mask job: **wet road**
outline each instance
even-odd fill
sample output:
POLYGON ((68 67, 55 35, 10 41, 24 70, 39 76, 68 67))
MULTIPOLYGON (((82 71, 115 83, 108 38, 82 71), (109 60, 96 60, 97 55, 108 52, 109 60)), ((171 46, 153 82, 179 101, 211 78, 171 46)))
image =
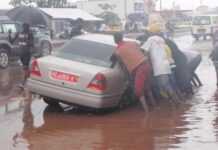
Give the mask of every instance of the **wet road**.
MULTIPOLYGON (((6 101, 1 99, 0 103, 0 149, 5 150, 58 150, 62 149, 67 150, 196 150, 216 150, 218 145, 218 92, 216 89, 215 72, 212 65, 207 58, 208 53, 211 46, 209 42, 195 43, 190 36, 185 36, 175 39, 182 48, 198 50, 202 52, 205 56, 203 61, 198 71, 200 77, 204 85, 201 89, 196 89, 195 94, 192 98, 187 99, 186 103, 173 110, 167 102, 163 102, 157 107, 151 111, 147 117, 140 106, 133 106, 122 111, 118 111, 106 113, 96 113, 85 110, 76 110, 66 106, 62 106, 62 108, 53 108, 49 107, 38 98, 35 97, 30 101, 29 95, 12 97, 6 101)), ((11 80, 10 85, 21 78, 19 75, 20 66, 14 66, 9 69, 11 73, 9 80, 11 80), (15 74, 17 75, 15 79, 15 74)), ((10 86, 3 90, 12 93, 9 89, 17 89, 10 86)))

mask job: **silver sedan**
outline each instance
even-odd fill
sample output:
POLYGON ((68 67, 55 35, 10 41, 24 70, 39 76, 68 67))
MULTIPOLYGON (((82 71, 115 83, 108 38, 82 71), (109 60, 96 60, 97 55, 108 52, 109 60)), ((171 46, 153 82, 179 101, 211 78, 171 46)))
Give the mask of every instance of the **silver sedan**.
POLYGON ((27 85, 31 92, 41 95, 46 103, 50 104, 54 104, 61 102, 83 106, 95 108, 107 108, 114 107, 118 105, 122 102, 124 95, 129 94, 128 90, 128 83, 127 76, 119 64, 117 62, 114 66, 111 59, 110 59, 113 54, 116 47, 112 36, 108 35, 92 34, 86 34, 74 38, 67 43, 59 50, 55 52, 51 55, 34 60, 31 65, 31 76, 27 83, 27 85))

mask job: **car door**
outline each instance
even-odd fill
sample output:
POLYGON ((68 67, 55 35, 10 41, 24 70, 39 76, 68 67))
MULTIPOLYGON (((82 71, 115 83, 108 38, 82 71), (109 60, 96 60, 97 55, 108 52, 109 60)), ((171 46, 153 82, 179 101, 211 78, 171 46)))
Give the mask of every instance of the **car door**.
POLYGON ((8 34, 5 34, 4 30, 3 29, 3 24, 1 22, 0 27, 0 40, 3 41, 8 41, 8 34))
MULTIPOLYGON (((18 33, 18 29, 17 28, 16 23, 10 22, 8 23, 2 23, 3 38, 9 42, 9 31, 11 31, 11 36, 13 40, 15 38, 17 33, 18 33)), ((14 56, 19 56, 21 52, 20 51, 17 40, 15 40, 12 44, 11 42, 12 48, 11 55, 14 56)))

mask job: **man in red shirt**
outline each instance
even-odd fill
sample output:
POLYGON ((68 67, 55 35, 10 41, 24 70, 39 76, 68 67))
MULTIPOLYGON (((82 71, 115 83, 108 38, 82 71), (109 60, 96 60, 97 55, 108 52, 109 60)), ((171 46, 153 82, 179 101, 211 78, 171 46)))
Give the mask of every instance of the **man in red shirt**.
POLYGON ((148 111, 148 106, 146 101, 145 94, 148 96, 149 100, 151 100, 152 104, 155 105, 155 102, 150 88, 151 66, 149 60, 140 49, 140 47, 136 42, 124 41, 123 38, 123 34, 121 33, 115 33, 114 36, 115 43, 117 44, 117 48, 115 52, 115 56, 121 61, 121 64, 123 64, 127 70, 129 74, 134 80, 134 88, 136 96, 138 97, 145 111, 148 111))

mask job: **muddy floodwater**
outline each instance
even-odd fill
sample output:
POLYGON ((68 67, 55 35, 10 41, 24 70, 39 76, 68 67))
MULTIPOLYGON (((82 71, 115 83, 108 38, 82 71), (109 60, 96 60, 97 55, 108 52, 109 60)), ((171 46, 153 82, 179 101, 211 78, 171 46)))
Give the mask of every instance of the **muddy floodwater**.
MULTIPOLYGON (((195 95, 186 100, 186 104, 182 104, 176 108, 172 108, 168 102, 161 101, 159 105, 153 109, 146 116, 140 105, 132 106, 121 111, 103 112, 95 112, 87 110, 80 110, 64 105, 55 108, 49 107, 38 97, 33 97, 31 101, 28 95, 13 94, 7 97, 4 92, 0 98, 0 150, 218 150, 218 92, 216 87, 215 72, 211 63, 208 59, 210 42, 200 43, 194 43, 191 37, 187 37, 180 37, 176 39, 179 45, 184 48, 191 48, 195 50, 199 50, 204 55, 204 59, 201 65, 197 71, 204 85, 200 88, 195 90, 195 95)), ((7 80, 11 80, 10 85, 4 91, 11 91, 7 89, 14 89, 14 83, 21 77, 13 78, 20 68, 18 65, 17 69, 12 69, 10 76, 7 80)))

